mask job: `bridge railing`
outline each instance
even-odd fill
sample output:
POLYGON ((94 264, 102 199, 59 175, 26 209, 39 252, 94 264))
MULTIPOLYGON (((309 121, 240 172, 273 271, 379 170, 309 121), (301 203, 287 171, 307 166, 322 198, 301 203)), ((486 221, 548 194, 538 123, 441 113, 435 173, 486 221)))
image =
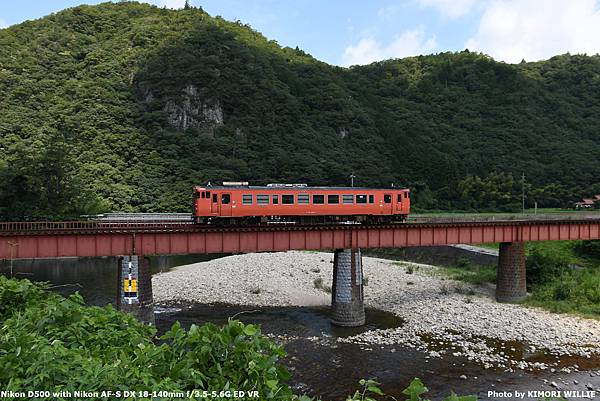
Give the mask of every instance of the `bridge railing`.
POLYGON ((510 222, 525 221, 543 221, 588 220, 600 220, 600 213, 589 213, 574 212, 570 213, 551 213, 537 214, 521 213, 509 214, 487 215, 468 214, 464 215, 438 215, 410 215, 406 222, 410 223, 454 223, 501 222, 506 221, 510 222))
POLYGON ((192 223, 187 223, 179 221, 146 221, 128 222, 92 221, 66 221, 62 222, 52 221, 12 222, 0 222, 0 232, 29 232, 52 231, 81 231, 92 230, 115 229, 165 229, 177 227, 185 227, 192 223))

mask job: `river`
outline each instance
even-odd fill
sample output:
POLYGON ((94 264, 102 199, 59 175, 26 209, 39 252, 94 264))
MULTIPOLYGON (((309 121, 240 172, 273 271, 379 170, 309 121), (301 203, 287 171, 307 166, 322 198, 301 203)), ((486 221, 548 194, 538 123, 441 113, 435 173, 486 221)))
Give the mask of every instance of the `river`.
MULTIPOLYGON (((206 322, 223 323, 231 316, 248 323, 260 324, 263 332, 283 345, 288 355, 284 360, 292 375, 290 384, 296 392, 319 396, 324 400, 343 400, 357 389, 360 378, 373 378, 382 383, 381 387, 386 393, 399 399, 403 399, 402 391, 414 377, 420 377, 429 389, 428 397, 434 400, 445 398, 451 390, 459 394, 476 394, 481 399, 501 399, 494 391, 552 390, 551 382, 557 382, 561 387, 581 389, 582 383, 592 383, 595 388, 600 387, 600 377, 589 371, 566 374, 521 371, 507 372, 500 369, 486 369, 464 357, 455 357, 450 353, 441 358, 431 358, 425 353, 407 346, 389 346, 363 345, 339 342, 337 338, 350 336, 369 330, 402 327, 403 321, 392 313, 371 309, 367 310, 367 324, 360 328, 341 328, 330 325, 328 307, 253 307, 224 304, 191 304, 172 307, 155 307, 156 324, 159 332, 164 332, 177 320, 185 327, 206 322), (579 387, 574 385, 577 380, 579 387)), ((54 290, 66 295, 78 290, 90 305, 114 304, 114 296, 117 290, 116 259, 112 258, 86 258, 62 260, 14 262, 13 271, 14 276, 33 280, 51 282, 54 290)), ((151 258, 152 272, 166 272, 174 266, 212 259, 220 256, 198 255, 178 258, 151 258)), ((589 359, 581 358, 577 361, 582 368, 600 369, 600 362, 597 358, 589 359)), ((4 262, 0 267, 0 273, 9 274, 10 267, 4 262)))

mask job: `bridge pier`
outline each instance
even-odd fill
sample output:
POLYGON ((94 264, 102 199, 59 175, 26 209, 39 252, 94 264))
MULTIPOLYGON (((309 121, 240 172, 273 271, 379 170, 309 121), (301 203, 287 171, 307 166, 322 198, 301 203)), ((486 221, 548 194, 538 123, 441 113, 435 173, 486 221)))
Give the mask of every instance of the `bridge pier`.
POLYGON ((362 326, 365 322, 365 314, 363 296, 363 283, 362 258, 360 249, 341 249, 335 250, 334 255, 333 283, 332 288, 332 311, 331 322, 336 325, 340 326, 351 327, 362 326))
POLYGON ((118 282, 117 309, 126 313, 130 313, 144 323, 155 324, 154 316, 151 274, 149 260, 140 255, 133 255, 120 257, 118 264, 118 282))
POLYGON ((496 286, 496 300, 499 302, 517 302, 525 299, 527 295, 526 286, 525 248, 523 242, 500 242, 496 286))

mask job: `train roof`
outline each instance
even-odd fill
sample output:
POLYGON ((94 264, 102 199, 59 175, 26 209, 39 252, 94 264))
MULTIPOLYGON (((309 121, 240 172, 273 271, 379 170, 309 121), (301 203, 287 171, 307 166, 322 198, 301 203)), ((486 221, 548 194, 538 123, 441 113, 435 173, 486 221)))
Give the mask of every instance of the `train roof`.
POLYGON ((305 190, 351 190, 358 191, 362 190, 367 191, 379 191, 402 190, 409 190, 409 188, 396 187, 390 188, 353 187, 315 186, 263 186, 241 185, 224 186, 222 185, 209 185, 205 186, 195 186, 198 188, 203 188, 206 190, 217 189, 215 190, 232 189, 263 190, 296 190, 300 191, 305 190))

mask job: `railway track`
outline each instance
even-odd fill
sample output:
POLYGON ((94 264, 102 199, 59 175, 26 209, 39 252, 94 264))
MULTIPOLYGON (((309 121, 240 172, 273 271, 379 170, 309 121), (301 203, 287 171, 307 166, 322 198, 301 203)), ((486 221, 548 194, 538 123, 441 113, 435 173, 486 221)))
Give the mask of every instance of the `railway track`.
POLYGON ((146 232, 211 232, 220 231, 224 232, 245 231, 321 230, 334 229, 375 228, 379 229, 404 227, 445 226, 454 226, 471 225, 469 226, 502 225, 552 223, 560 222, 573 224, 600 221, 600 215, 596 214, 583 215, 579 214, 525 215, 504 216, 466 217, 462 216, 450 217, 411 216, 406 223, 365 224, 357 223, 342 223, 304 224, 282 223, 254 225, 245 225, 193 224, 190 214, 159 214, 143 214, 142 218, 135 219, 135 214, 120 214, 109 219, 106 214, 94 220, 76 221, 39 221, 17 222, 0 222, 0 236, 12 235, 43 234, 95 233, 102 232, 121 232, 125 233, 146 232))

